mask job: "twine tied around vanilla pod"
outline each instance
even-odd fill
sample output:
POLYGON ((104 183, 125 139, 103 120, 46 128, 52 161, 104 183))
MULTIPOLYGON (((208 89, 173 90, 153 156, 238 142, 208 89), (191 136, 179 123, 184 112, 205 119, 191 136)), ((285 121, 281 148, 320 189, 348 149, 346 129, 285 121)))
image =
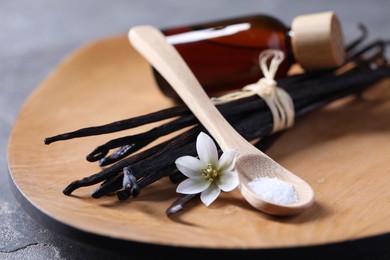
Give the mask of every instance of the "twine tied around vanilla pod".
POLYGON ((220 104, 255 95, 260 96, 266 103, 271 111, 273 118, 273 133, 279 131, 292 127, 294 123, 295 115, 294 105, 292 99, 288 93, 277 85, 277 83, 274 79, 279 66, 285 58, 283 51, 270 49, 260 53, 259 58, 259 63, 263 76, 259 81, 245 86, 239 91, 231 93, 218 97, 212 97, 211 100, 216 104, 220 104), (270 58, 272 58, 269 64, 269 68, 267 63, 270 58))

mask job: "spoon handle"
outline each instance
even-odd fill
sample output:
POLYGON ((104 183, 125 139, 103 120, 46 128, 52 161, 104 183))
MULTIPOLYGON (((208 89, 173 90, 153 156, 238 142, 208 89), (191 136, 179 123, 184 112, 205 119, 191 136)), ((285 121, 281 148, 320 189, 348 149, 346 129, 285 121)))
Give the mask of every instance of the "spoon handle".
POLYGON ((240 177, 240 188, 241 192, 247 201, 257 209, 276 215, 287 215, 299 212, 312 203, 313 193, 311 187, 305 182, 282 167, 254 146, 244 138, 232 127, 215 106, 186 63, 174 47, 166 41, 165 36, 157 29, 151 26, 138 26, 130 29, 129 34, 129 39, 134 48, 147 59, 152 66, 166 79, 189 108, 220 146, 222 150, 235 149, 239 151, 239 157, 236 164, 236 169, 240 177), (261 176, 276 176, 289 181, 294 184, 299 193, 300 201, 286 206, 269 202, 260 197, 247 187, 248 183, 251 179, 261 176))
POLYGON ((203 125, 215 139, 220 146, 222 150, 232 148, 239 149, 242 144, 247 142, 228 122, 214 105, 184 60, 174 47, 166 41, 165 37, 161 31, 152 26, 145 25, 143 26, 136 26, 130 29, 128 37, 133 47, 146 58, 153 67, 167 80, 184 102, 203 125))

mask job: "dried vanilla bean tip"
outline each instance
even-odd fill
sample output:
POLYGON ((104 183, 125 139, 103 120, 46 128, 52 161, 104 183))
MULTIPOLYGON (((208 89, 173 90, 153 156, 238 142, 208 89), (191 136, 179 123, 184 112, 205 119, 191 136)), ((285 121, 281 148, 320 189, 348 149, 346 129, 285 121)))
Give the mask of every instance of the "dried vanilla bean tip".
POLYGON ((387 40, 381 39, 377 39, 357 50, 347 58, 348 63, 349 62, 353 62, 357 63, 357 66, 361 65, 361 63, 363 63, 370 64, 375 63, 379 65, 388 65, 386 61, 387 60, 385 55, 386 47, 390 44, 390 40, 388 38, 387 40))
POLYGON ((132 153, 131 147, 132 149, 132 145, 125 145, 119 148, 111 154, 99 160, 99 166, 106 166, 114 163, 126 157, 128 157, 126 156, 132 153))
POLYGON ((105 134, 125 130, 152 123, 182 115, 190 113, 187 107, 182 105, 160 110, 146 115, 138 116, 123 120, 118 121, 103 125, 84 128, 71 132, 65 133, 50 137, 44 138, 44 143, 47 144, 63 140, 67 140, 82 137, 105 134))
POLYGON ((360 29, 361 34, 360 36, 355 39, 355 40, 348 44, 347 45, 345 49, 346 53, 350 53, 356 48, 365 40, 367 39, 368 35, 368 29, 363 23, 359 23, 358 26, 359 31, 360 29))
POLYGON ((123 172, 120 173, 120 174, 108 181, 101 185, 91 193, 91 196, 96 199, 101 198, 101 197, 113 194, 117 194, 118 190, 121 190, 123 186, 123 172))
POLYGON ((141 189, 138 183, 137 184, 137 179, 131 170, 131 167, 125 167, 123 170, 124 175, 123 176, 123 185, 122 183, 123 190, 117 192, 117 196, 119 200, 126 200, 128 197, 133 196, 131 197, 136 197, 140 194, 141 189))
MULTIPOLYGON (((123 185, 122 185, 124 189, 131 189, 136 186, 137 186, 137 179, 133 173, 131 171, 130 167, 125 167, 123 170, 124 175, 123 176, 123 185)), ((139 186, 138 189, 139 191, 139 186)), ((136 188, 137 190, 137 187, 136 188)))
MULTIPOLYGON (((118 180, 118 182, 122 181, 122 185, 117 191, 117 196, 119 200, 125 200, 129 198, 130 197, 137 197, 142 189, 138 183, 139 180, 146 177, 145 176, 150 173, 147 173, 143 172, 142 167, 143 169, 143 164, 141 163, 137 163, 123 168, 123 176, 122 180, 118 180)), ((106 194, 101 193, 102 196, 106 194)), ((149 157, 147 160, 150 161, 149 157)))
POLYGON ((130 198, 130 197, 135 198, 139 195, 142 189, 162 178, 166 176, 172 172, 172 167, 167 167, 169 168, 168 170, 164 170, 157 172, 152 172, 145 175, 138 179, 137 180, 133 185, 126 188, 122 188, 122 189, 117 191, 117 196, 119 200, 126 200, 130 198))
POLYGON ((104 159, 106 155, 110 152, 110 149, 116 148, 126 144, 127 150, 126 153, 133 153, 138 151, 147 145, 151 142, 155 140, 155 139, 147 141, 142 141, 136 142, 129 144, 126 143, 131 143, 132 136, 128 136, 130 137, 124 137, 112 140, 103 145, 97 147, 90 153, 86 156, 87 161, 92 162, 98 161, 104 159))
MULTIPOLYGON (((170 156, 168 158, 164 156, 160 156, 153 158, 148 158, 148 159, 138 163, 130 166, 132 173, 136 176, 138 185, 142 189, 160 179, 169 176, 176 168, 174 161, 183 154, 195 155, 195 143, 189 143, 189 144, 176 148, 172 148, 169 152, 170 156)), ((134 197, 134 194, 130 194, 134 197)))
POLYGON ((122 137, 111 140, 108 142, 95 148, 91 153, 87 155, 87 160, 91 162, 99 160, 109 153, 110 149, 117 148, 126 145, 132 146, 128 149, 132 152, 135 152, 142 148, 153 141, 160 137, 171 133, 179 129, 184 128, 193 124, 194 122, 194 117, 191 115, 186 115, 174 120, 175 121, 170 122, 154 128, 146 132, 139 134, 122 137))
POLYGON ((186 195, 181 195, 178 199, 173 202, 170 207, 167 208, 166 213, 168 216, 179 212, 183 210, 184 209, 184 205, 190 201, 194 198, 199 196, 199 194, 184 194, 186 195))
MULTIPOLYGON (((105 185, 111 182, 115 181, 115 179, 122 178, 122 173, 119 174, 113 177, 109 178, 105 180, 100 183, 100 187, 105 185)), ((111 191, 112 192, 106 192, 106 196, 111 196, 116 194, 117 188, 116 189, 111 191)), ((93 191, 91 194, 92 198, 93 193, 93 191)), ((95 191, 98 190, 97 188, 95 191)))
POLYGON ((91 193, 91 197, 95 198, 99 198, 103 196, 111 195, 116 193, 116 191, 122 188, 123 173, 121 172, 120 174, 109 180, 96 189, 91 193))

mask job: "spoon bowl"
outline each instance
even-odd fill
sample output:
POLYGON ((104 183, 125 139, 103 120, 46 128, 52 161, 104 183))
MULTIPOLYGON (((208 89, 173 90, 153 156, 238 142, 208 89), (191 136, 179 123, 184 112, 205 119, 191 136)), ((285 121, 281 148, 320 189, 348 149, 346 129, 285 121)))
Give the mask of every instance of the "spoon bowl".
POLYGON ((152 26, 146 25, 132 27, 129 31, 129 40, 132 45, 171 85, 183 101, 212 136, 216 141, 223 151, 230 149, 236 149, 238 152, 236 164, 235 168, 240 180, 239 189, 243 196, 251 206, 265 213, 273 215, 290 215, 297 214, 301 212, 312 204, 314 199, 314 193, 309 184, 283 167, 257 148, 244 138, 232 127, 215 106, 194 75, 184 60, 174 47, 166 41, 165 37, 160 30, 152 26), (249 186, 249 182, 260 177, 267 177, 276 178, 292 185, 298 196, 298 201, 287 204, 281 204, 268 200, 254 192, 249 186))

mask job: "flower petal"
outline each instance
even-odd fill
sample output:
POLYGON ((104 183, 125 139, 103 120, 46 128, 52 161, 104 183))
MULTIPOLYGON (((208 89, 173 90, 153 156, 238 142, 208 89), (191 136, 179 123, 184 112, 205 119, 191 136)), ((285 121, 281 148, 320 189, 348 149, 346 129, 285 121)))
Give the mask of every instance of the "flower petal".
POLYGON ((197 153, 199 157, 200 160, 205 164, 211 163, 211 164, 215 165, 218 161, 218 153, 217 148, 212 138, 203 132, 200 132, 200 133, 197 138, 196 145, 197 153))
POLYGON ((219 195, 221 191, 219 187, 217 185, 213 184, 212 183, 207 189, 202 192, 200 197, 202 202, 205 204, 203 205, 209 206, 212 202, 216 200, 219 195))
POLYGON ((239 179, 237 173, 234 171, 225 171, 227 170, 219 172, 220 176, 216 181, 216 185, 217 184, 219 188, 225 192, 227 192, 231 191, 237 187, 239 183, 239 179))
POLYGON ((189 178, 198 179, 202 178, 202 175, 200 169, 205 167, 204 163, 203 163, 198 159, 194 157, 190 156, 183 156, 176 159, 175 164, 179 171, 189 178))
POLYGON ((176 192, 184 194, 196 194, 201 192, 205 190, 209 187, 211 183, 208 181, 203 179, 203 178, 198 180, 189 178, 180 183, 177 187, 176 192))
POLYGON ((229 171, 234 169, 234 168, 236 161, 237 154, 237 150, 231 149, 226 151, 222 154, 222 155, 219 160, 218 165, 222 171, 227 170, 229 171))

